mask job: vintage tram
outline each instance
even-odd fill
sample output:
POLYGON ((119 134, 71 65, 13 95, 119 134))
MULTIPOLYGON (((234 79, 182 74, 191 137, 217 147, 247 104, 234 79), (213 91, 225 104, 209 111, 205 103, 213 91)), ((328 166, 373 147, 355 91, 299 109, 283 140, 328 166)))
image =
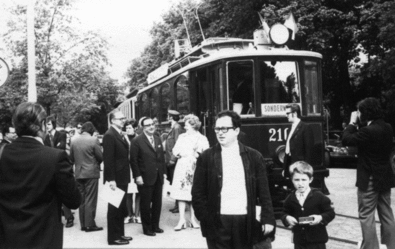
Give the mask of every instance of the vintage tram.
MULTIPOLYGON (((156 117, 158 121, 158 127, 161 132, 166 132, 170 128, 167 119, 167 110, 172 109, 177 110, 183 115, 193 113, 199 116, 203 124, 201 132, 206 135, 211 145, 217 142, 213 128, 216 114, 221 111, 229 109, 238 112, 243 120, 241 130, 246 134, 243 143, 260 151, 265 158, 268 168, 270 185, 275 211, 278 215, 282 207, 282 202, 289 191, 289 181, 283 178, 282 173, 285 143, 291 127, 286 118, 285 107, 288 103, 298 103, 302 111, 302 120, 310 125, 314 135, 314 146, 310 149, 314 151, 314 157, 311 162, 314 169, 314 186, 320 188, 328 194, 324 179, 330 174, 324 161, 325 154, 323 126, 324 120, 322 97, 321 64, 322 55, 315 52, 290 50, 279 42, 265 38, 264 30, 257 30, 254 34, 254 39, 250 40, 230 38, 210 38, 173 62, 162 66, 149 75, 148 80, 149 86, 134 92, 115 109, 123 111, 126 116, 138 119, 143 116, 156 117)), ((275 34, 269 34, 271 38, 282 36, 275 34)), ((270 32, 274 32, 274 26, 270 32)))

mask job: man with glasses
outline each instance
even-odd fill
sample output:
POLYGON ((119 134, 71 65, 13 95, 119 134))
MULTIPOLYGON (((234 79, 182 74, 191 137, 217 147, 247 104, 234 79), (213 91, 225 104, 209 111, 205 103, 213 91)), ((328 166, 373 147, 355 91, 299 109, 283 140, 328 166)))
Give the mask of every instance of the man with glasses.
POLYGON ((269 189, 266 166, 262 155, 257 151, 238 142, 238 136, 240 132, 241 120, 239 115, 233 111, 224 111, 218 114, 214 128, 218 142, 218 144, 203 152, 197 161, 192 190, 192 202, 196 216, 201 223, 202 234, 207 240, 208 248, 253 248, 253 245, 259 243, 262 248, 271 248, 271 242, 270 238, 274 237, 274 231, 275 221, 269 189), (261 206, 261 212, 256 216, 256 206, 261 206), (255 219, 259 215, 259 220, 255 219))
POLYGON ((164 156, 164 152, 162 147, 162 143, 159 137, 155 135, 156 127, 154 122, 150 117, 145 117, 141 119, 140 123, 143 129, 143 133, 133 139, 131 143, 131 165, 136 184, 137 184, 140 195, 140 208, 143 233, 148 236, 154 236, 158 233, 163 233, 163 230, 159 226, 162 202, 162 191, 166 169, 164 156))
MULTIPOLYGON (((125 116, 120 112, 110 113, 109 120, 110 118, 111 125, 103 137, 103 144, 104 178, 104 183, 108 182, 111 189, 115 190, 116 187, 126 192, 130 179, 129 148, 129 146, 126 140, 122 134, 122 129, 126 120, 125 116)), ((124 218, 127 212, 126 209, 126 199, 124 196, 118 208, 109 203, 108 205, 107 220, 108 229, 107 232, 108 245, 123 245, 128 244, 132 237, 125 236, 124 231, 124 218)))
POLYGON ((301 115, 301 112, 299 104, 294 103, 286 105, 286 115, 289 122, 292 123, 291 129, 287 137, 285 152, 284 164, 284 168, 283 175, 288 178, 290 177, 289 166, 297 161, 304 161, 311 164, 314 141, 313 133, 309 126, 300 119, 301 115))

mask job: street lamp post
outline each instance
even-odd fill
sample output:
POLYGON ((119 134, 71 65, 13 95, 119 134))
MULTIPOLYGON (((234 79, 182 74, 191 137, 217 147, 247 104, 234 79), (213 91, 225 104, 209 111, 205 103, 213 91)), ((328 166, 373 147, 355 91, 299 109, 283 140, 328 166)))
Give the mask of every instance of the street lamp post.
POLYGON ((34 12, 35 0, 28 0, 27 9, 27 30, 28 52, 28 101, 31 102, 37 102, 36 76, 35 63, 35 46, 34 23, 34 12))

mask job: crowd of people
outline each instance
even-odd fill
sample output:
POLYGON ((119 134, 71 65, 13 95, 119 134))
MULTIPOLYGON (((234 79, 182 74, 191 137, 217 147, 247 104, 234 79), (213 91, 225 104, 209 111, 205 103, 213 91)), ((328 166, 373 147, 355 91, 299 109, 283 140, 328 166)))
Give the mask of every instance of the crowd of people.
MULTIPOLYGON (((202 123, 197 116, 190 114, 183 117, 184 128, 179 123, 181 114, 175 110, 168 110, 168 119, 171 125, 169 132, 159 136, 155 119, 143 116, 140 120, 127 120, 122 112, 114 112, 109 115, 110 125, 100 144, 95 127, 90 121, 78 125, 76 130, 57 131, 56 117, 46 115, 44 108, 39 104, 27 102, 19 105, 13 116, 13 126, 3 128, 0 152, 0 248, 63 248, 63 215, 66 228, 74 226, 74 210, 78 208, 79 223, 83 232, 94 232, 104 230, 95 223, 99 183, 102 169, 103 182, 113 191, 122 190, 125 194, 118 207, 108 202, 107 211, 107 241, 109 245, 127 245, 134 239, 125 232, 125 223, 140 223, 143 235, 152 237, 165 232, 160 225, 164 181, 168 180, 170 184, 169 196, 174 199, 175 206, 170 211, 179 214, 179 220, 173 231, 177 232, 188 227, 200 229, 207 242, 208 248, 270 248, 276 232, 276 223, 273 210, 265 161, 260 152, 243 144, 246 135, 241 132, 241 118, 236 112, 228 110, 220 112, 216 118, 214 129, 218 143, 211 147, 206 137, 199 132, 202 123), (189 208, 190 216, 185 215, 189 208)), ((368 98, 358 103, 357 111, 352 113, 349 124, 344 131, 343 144, 358 146, 359 163, 357 168, 358 208, 363 236, 361 249, 378 249, 379 245, 374 224, 374 213, 377 208, 382 227, 381 242, 389 248, 395 248, 395 224, 390 203, 391 188, 395 187, 395 182, 389 158, 391 152, 393 132, 391 126, 382 120, 382 112, 376 99, 368 98)), ((289 180, 292 190, 284 203, 282 222, 292 229, 294 249, 323 249, 328 239, 327 226, 336 216, 330 199, 319 190, 311 187, 314 171, 309 163, 311 155, 312 133, 308 126, 300 119, 301 113, 299 104, 286 105, 286 115, 292 126, 285 145, 284 177, 289 180)))

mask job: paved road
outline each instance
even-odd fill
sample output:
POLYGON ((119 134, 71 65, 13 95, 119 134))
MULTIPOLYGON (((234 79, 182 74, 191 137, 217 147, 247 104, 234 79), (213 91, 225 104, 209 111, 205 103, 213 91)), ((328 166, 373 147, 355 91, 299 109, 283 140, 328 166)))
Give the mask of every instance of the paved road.
MULTIPOLYGON (((205 240, 201 235, 200 229, 187 228, 187 229, 177 232, 173 230, 178 220, 178 215, 167 211, 174 206, 174 201, 165 194, 163 200, 162 213, 160 227, 166 231, 154 237, 149 237, 142 234, 141 224, 125 224, 125 234, 134 238, 128 246, 108 246, 107 241, 106 218, 107 204, 99 198, 96 222, 98 226, 104 227, 103 231, 94 232, 88 233, 81 231, 78 218, 78 210, 75 211, 75 225, 71 228, 64 228, 64 248, 207 248, 205 240)), ((350 249, 357 248, 356 242, 361 240, 361 232, 358 220, 351 217, 357 217, 357 206, 355 182, 355 170, 351 169, 331 169, 330 177, 327 180, 327 185, 331 193, 330 197, 334 204, 336 213, 338 214, 334 221, 329 224, 327 229, 330 237, 332 238, 327 244, 327 249, 350 249)), ((273 249, 282 249, 293 248, 290 231, 279 227, 276 234, 276 239, 273 243, 273 249)), ((392 206, 395 211, 395 189, 392 194, 392 206)), ((282 224, 279 220, 277 225, 282 226, 282 224)), ((376 231, 380 231, 378 223, 376 231)), ((164 193, 166 193, 167 186, 166 184, 164 193)))

